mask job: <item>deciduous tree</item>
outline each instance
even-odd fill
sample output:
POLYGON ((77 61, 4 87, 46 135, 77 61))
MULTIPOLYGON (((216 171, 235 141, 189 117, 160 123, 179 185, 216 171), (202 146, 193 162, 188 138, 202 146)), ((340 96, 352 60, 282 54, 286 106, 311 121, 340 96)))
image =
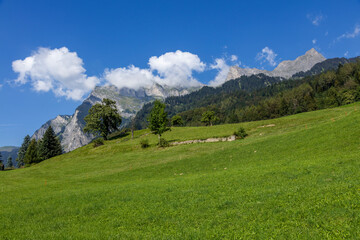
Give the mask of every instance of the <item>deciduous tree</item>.
POLYGON ((101 103, 97 103, 90 108, 89 113, 84 119, 86 123, 84 130, 86 132, 92 133, 97 135, 101 135, 106 141, 108 135, 113 132, 118 130, 122 121, 120 114, 119 114, 115 104, 116 102, 106 98, 104 98, 101 103))
POLYGON ((168 122, 167 113, 165 110, 165 104, 161 102, 158 100, 154 101, 154 106, 151 111, 150 114, 148 121, 149 121, 149 128, 152 132, 153 134, 158 135, 159 141, 159 145, 160 143, 160 139, 162 134, 170 129, 168 126, 168 122))
POLYGON ((213 111, 207 111, 203 113, 202 116, 201 122, 206 123, 204 124, 212 126, 214 122, 218 121, 218 119, 215 115, 215 112, 213 111))
POLYGON ((172 126, 181 126, 183 123, 183 121, 180 115, 177 115, 173 116, 171 120, 172 126))

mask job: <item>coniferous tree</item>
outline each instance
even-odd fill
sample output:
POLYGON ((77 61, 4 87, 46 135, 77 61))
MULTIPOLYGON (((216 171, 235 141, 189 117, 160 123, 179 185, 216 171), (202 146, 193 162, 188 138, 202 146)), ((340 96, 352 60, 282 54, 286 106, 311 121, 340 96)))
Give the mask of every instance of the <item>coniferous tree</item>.
POLYGON ((40 162, 40 160, 38 154, 38 150, 37 141, 34 139, 32 139, 26 152, 24 159, 24 163, 29 165, 31 164, 40 162))
POLYGON ((149 122, 149 128, 152 132, 153 134, 158 135, 159 141, 159 145, 160 143, 161 135, 165 132, 171 129, 167 126, 168 124, 167 112, 165 110, 165 104, 161 102, 157 99, 154 103, 154 107, 152 109, 150 113, 150 116, 148 120, 149 122))
POLYGON ((8 168, 12 168, 13 167, 12 158, 10 155, 7 160, 6 167, 8 168))
POLYGON ((24 161, 25 155, 31 140, 29 135, 26 135, 20 148, 18 152, 18 156, 16 160, 17 162, 17 166, 20 167, 24 165, 24 161))
POLYGON ((40 142, 39 141, 38 148, 38 152, 40 160, 45 160, 58 155, 62 154, 62 148, 60 142, 55 134, 52 127, 50 126, 49 126, 40 142))
POLYGON ((4 165, 2 161, 2 155, 0 151, 0 170, 4 170, 4 165))

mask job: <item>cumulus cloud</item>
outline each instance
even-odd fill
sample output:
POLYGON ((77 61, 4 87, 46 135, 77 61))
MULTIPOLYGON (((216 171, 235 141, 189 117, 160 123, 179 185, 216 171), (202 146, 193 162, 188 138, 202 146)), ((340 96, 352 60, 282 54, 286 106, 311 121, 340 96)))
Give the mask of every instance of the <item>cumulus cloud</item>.
POLYGON ((164 84, 170 86, 179 86, 188 87, 197 86, 201 85, 192 75, 194 71, 198 72, 202 72, 205 70, 206 64, 202 62, 198 56, 189 52, 183 52, 178 50, 175 52, 169 52, 162 55, 158 57, 154 56, 149 59, 149 65, 151 71, 155 71, 159 74, 160 78, 158 79, 159 83, 164 84))
POLYGON ((344 53, 344 57, 348 57, 349 56, 349 52, 347 51, 344 53))
POLYGON ((337 40, 338 41, 339 41, 345 38, 346 39, 354 38, 358 36, 360 33, 360 25, 355 25, 354 30, 351 32, 345 33, 338 37, 337 40))
POLYGON ((214 69, 218 70, 218 74, 216 75, 215 79, 209 82, 209 85, 214 87, 219 86, 225 82, 229 71, 230 67, 226 62, 224 58, 217 58, 216 60, 215 58, 215 63, 210 65, 210 69, 214 69))
POLYGON ((276 60, 277 55, 273 50, 268 47, 266 47, 262 49, 262 51, 257 54, 256 59, 256 60, 261 62, 261 64, 267 62, 268 62, 268 64, 272 66, 276 66, 277 64, 276 60))
POLYGON ((308 14, 307 17, 311 22, 314 26, 319 26, 321 21, 325 18, 324 17, 322 14, 313 15, 315 14, 308 14))
POLYGON ((313 39, 312 42, 314 44, 318 43, 317 42, 317 39, 313 39))
POLYGON ((150 86, 155 82, 159 82, 159 77, 153 75, 153 73, 148 69, 141 69, 132 65, 126 68, 106 69, 104 73, 104 79, 109 83, 119 88, 123 88, 124 87, 133 89, 137 90, 142 87, 146 87, 150 86))
POLYGON ((231 55, 231 57, 230 58, 232 62, 234 62, 238 60, 238 57, 235 55, 231 55))
POLYGON ((30 56, 22 60, 17 60, 12 62, 13 71, 19 74, 15 82, 21 85, 30 82, 34 90, 39 92, 42 91, 46 92, 50 91, 54 92, 57 96, 64 96, 68 99, 81 100, 85 94, 94 88, 99 83, 99 79, 95 76, 90 77, 85 74, 86 70, 83 66, 83 62, 81 58, 79 58, 76 52, 71 52, 65 47, 52 49, 46 48, 40 48, 30 56))
POLYGON ((183 52, 178 50, 175 52, 168 52, 158 57, 154 56, 149 59, 149 68, 143 69, 130 65, 129 67, 112 69, 106 69, 104 73, 104 78, 109 84, 113 84, 119 88, 125 87, 137 90, 142 87, 148 87, 155 83, 172 87, 189 87, 200 86, 201 84, 192 76, 194 71, 199 72, 203 72, 206 66, 197 55, 187 52, 183 52))

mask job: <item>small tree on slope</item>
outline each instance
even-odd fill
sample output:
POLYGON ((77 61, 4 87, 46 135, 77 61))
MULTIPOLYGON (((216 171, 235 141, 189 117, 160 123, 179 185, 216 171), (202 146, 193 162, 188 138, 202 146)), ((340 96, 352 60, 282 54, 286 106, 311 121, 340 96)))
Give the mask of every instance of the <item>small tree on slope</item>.
POLYGON ((148 121, 149 121, 149 128, 152 132, 153 134, 158 135, 159 141, 159 145, 160 143, 160 139, 162 134, 171 129, 166 125, 168 125, 167 112, 165 112, 165 104, 161 102, 157 99, 154 103, 154 106, 151 111, 150 114, 148 121))
POLYGON ((179 126, 183 125, 183 121, 181 117, 182 116, 176 115, 174 116, 173 116, 171 120, 172 126, 179 126))
POLYGON ((4 170, 4 165, 2 161, 2 155, 0 151, 0 170, 4 170))
POLYGON ((97 103, 90 108, 89 113, 84 119, 86 123, 84 130, 85 132, 89 132, 95 134, 100 135, 106 140, 108 135, 113 132, 118 130, 122 121, 121 117, 119 114, 115 104, 116 102, 109 99, 104 98, 101 103, 97 103))
POLYGON ((218 121, 218 119, 215 115, 215 112, 213 111, 207 111, 203 113, 202 116, 201 122, 205 123, 208 126, 212 126, 214 122, 218 121))

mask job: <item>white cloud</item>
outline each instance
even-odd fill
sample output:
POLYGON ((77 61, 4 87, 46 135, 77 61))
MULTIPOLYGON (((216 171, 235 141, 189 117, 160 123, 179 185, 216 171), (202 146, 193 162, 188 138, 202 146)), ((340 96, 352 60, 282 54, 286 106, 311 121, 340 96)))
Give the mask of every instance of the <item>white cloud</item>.
POLYGON ((337 40, 338 41, 340 41, 342 39, 347 38, 345 39, 353 38, 357 37, 360 33, 360 25, 355 25, 354 29, 353 31, 349 33, 345 33, 338 37, 337 40))
POLYGON ((189 52, 183 52, 178 50, 175 52, 169 52, 162 55, 158 57, 154 56, 149 59, 149 65, 151 71, 155 71, 159 74, 160 78, 158 79, 159 83, 164 84, 170 86, 181 86, 185 87, 198 86, 202 84, 192 77, 193 71, 202 72, 205 70, 206 64, 203 63, 198 56, 189 52))
POLYGON ((227 64, 224 58, 217 58, 216 60, 215 58, 215 63, 210 65, 210 68, 218 70, 218 74, 216 75, 215 79, 209 82, 209 85, 214 87, 219 86, 225 82, 230 68, 227 64))
POLYGON ((311 22, 314 26, 319 26, 321 21, 325 18, 324 17, 322 14, 315 15, 311 14, 308 14, 307 17, 311 22))
POLYGON ((238 57, 235 55, 231 55, 231 57, 230 58, 232 62, 234 62, 238 60, 238 57))
POLYGON ((155 82, 159 81, 158 77, 153 75, 151 71, 148 69, 141 69, 132 65, 130 65, 130 66, 126 68, 108 69, 105 70, 104 75, 105 80, 109 83, 116 86, 116 87, 121 88, 125 87, 137 90, 141 87, 145 87, 150 86, 155 82))
POLYGON ((313 39, 312 42, 314 44, 318 43, 317 42, 317 39, 313 39))
POLYGON ((262 49, 262 51, 257 54, 256 59, 256 60, 261 62, 262 63, 267 62, 272 66, 276 66, 277 64, 276 60, 277 55, 273 50, 268 47, 266 47, 262 49))
POLYGON ((119 88, 125 87, 137 90, 142 87, 148 87, 155 83, 172 87, 187 87, 200 86, 201 84, 192 75, 194 71, 203 72, 206 66, 197 55, 187 52, 183 52, 179 50, 175 52, 168 52, 158 57, 154 56, 149 59, 149 69, 142 69, 131 65, 128 67, 112 69, 106 69, 104 73, 104 78, 109 84, 113 84, 119 88))
POLYGON ((347 51, 344 53, 344 57, 348 57, 349 56, 349 52, 347 51))
POLYGON ((85 94, 94 88, 99 83, 99 79, 96 77, 89 77, 85 74, 86 70, 84 68, 82 59, 78 57, 76 52, 71 52, 65 47, 63 47, 58 49, 40 48, 30 56, 22 60, 13 61, 12 65, 13 71, 19 74, 19 75, 15 82, 19 84, 23 84, 30 82, 35 91, 53 91, 56 96, 64 96, 68 99, 81 100, 85 94))

